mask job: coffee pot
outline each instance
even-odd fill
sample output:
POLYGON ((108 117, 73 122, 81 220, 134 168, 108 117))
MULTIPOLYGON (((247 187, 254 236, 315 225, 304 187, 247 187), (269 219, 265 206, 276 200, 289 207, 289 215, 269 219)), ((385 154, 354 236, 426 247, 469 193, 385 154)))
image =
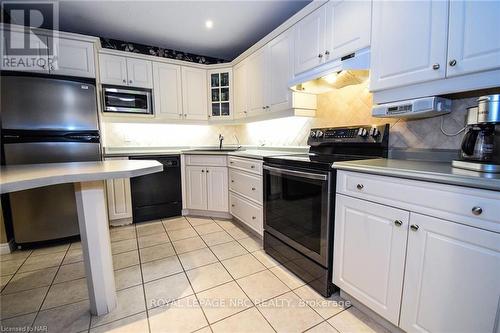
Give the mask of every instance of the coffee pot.
POLYGON ((500 173, 500 94, 495 95, 481 96, 478 100, 478 106, 469 108, 467 114, 467 131, 462 141, 461 150, 461 159, 453 161, 452 164, 455 167, 483 172, 500 173))

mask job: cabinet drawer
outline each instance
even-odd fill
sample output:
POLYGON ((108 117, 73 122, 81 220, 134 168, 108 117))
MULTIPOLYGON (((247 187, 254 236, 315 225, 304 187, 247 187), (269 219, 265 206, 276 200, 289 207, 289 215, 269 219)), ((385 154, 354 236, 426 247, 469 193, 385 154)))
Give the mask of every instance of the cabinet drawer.
POLYGON ((231 169, 229 175, 229 186, 230 190, 236 192, 241 195, 262 204, 262 177, 254 175, 244 172, 237 170, 231 169))
POLYGON ((205 166, 226 166, 227 164, 227 157, 224 155, 186 155, 185 158, 186 165, 205 166))
POLYGON ((263 233, 263 211, 261 206, 252 203, 248 200, 241 197, 234 193, 230 193, 230 212, 231 214, 260 235, 264 234, 263 233))
POLYGON ((233 157, 229 157, 229 166, 232 168, 243 170, 253 173, 257 174, 262 175, 262 161, 251 159, 233 157))
POLYGON ((339 171, 337 179, 337 192, 351 196, 413 211, 489 230, 500 232, 500 220, 498 216, 498 210, 500 206, 500 196, 499 192, 442 184, 391 177, 352 172, 339 171), (473 210, 476 206, 483 211, 479 214, 474 214, 473 210))

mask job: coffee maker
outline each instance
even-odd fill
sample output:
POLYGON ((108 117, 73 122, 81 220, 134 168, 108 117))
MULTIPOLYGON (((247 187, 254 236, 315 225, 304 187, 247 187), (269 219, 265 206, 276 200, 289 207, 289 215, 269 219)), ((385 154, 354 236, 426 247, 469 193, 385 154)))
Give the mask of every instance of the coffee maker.
POLYGON ((467 118, 467 131, 462 141, 461 152, 461 158, 452 162, 453 167, 488 173, 500 173, 500 94, 495 95, 481 96, 478 100, 478 107, 473 107, 468 109, 467 118))

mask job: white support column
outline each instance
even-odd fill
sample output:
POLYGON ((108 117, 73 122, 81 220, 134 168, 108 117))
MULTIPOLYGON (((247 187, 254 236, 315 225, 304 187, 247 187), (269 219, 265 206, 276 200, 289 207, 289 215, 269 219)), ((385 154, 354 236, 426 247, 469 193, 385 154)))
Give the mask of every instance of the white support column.
POLYGON ((108 313, 116 307, 116 292, 111 251, 108 221, 105 204, 106 200, 103 181, 91 181, 91 182, 74 183, 83 254, 84 259, 91 310, 92 314, 97 315, 103 315, 108 313))

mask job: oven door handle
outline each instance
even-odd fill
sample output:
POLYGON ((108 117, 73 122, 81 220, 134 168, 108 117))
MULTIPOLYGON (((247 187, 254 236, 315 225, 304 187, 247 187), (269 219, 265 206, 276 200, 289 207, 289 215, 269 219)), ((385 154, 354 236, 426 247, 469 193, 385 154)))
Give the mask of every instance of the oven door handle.
POLYGON ((287 175, 297 176, 303 178, 309 179, 322 180, 326 181, 328 176, 323 174, 311 173, 293 170, 277 168, 264 165, 262 169, 266 170, 287 175))

